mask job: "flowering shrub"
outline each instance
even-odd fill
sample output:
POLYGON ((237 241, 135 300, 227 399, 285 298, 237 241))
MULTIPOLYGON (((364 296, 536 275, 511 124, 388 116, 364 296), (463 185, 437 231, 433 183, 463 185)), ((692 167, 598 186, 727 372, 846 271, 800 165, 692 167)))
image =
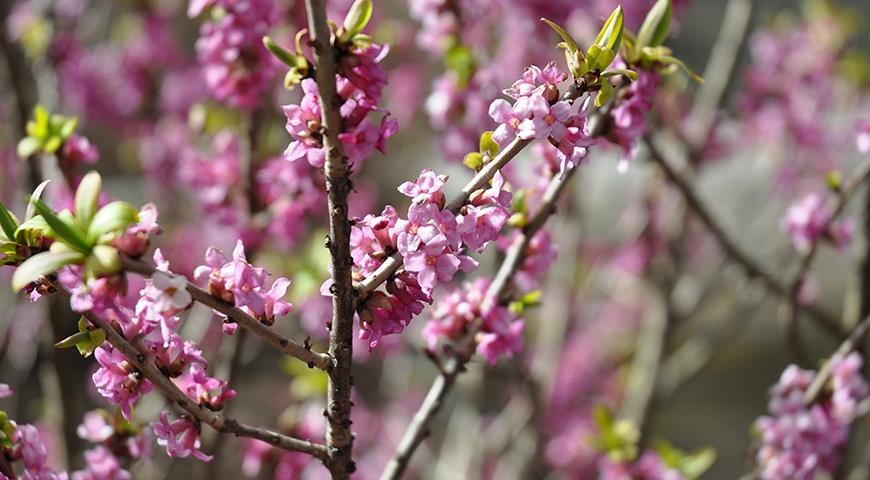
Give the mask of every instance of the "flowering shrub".
POLYGON ((705 81, 675 52, 700 52, 684 39, 698 15, 685 0, 479 1, 414 0, 405 5, 350 1, 197 0, 113 5, 110 11, 80 0, 57 2, 10 1, 1 6, 0 163, 0 276, 14 294, 0 299, 0 479, 132 479, 193 473, 204 478, 568 478, 691 480, 705 476, 811 480, 849 471, 859 442, 870 395, 862 355, 870 324, 870 268, 861 260, 842 312, 831 309, 856 249, 866 258, 868 229, 853 202, 870 178, 870 117, 855 112, 867 103, 867 61, 856 47, 856 15, 822 0, 808 0, 804 11, 754 23, 753 1, 730 0, 710 56, 705 81), (717 377, 717 354, 735 336, 754 318, 768 318, 759 298, 775 301, 783 318, 781 335, 755 335, 753 341, 784 338, 783 349, 766 348, 736 386, 717 377), (716 402, 772 370, 784 370, 770 393, 767 416, 736 421, 716 402), (692 381, 708 396, 688 407, 677 391, 692 381), (815 371, 809 354, 840 345, 815 371), (755 281, 742 286, 717 257, 755 281), (732 445, 738 436, 750 447, 748 464, 732 445), (762 221, 721 219, 729 208, 762 221), (803 335, 809 321, 829 338, 803 335), (737 60, 744 40, 748 42, 746 65, 737 60), (814 268, 816 261, 836 262, 837 269, 814 268), (761 203, 751 188, 773 193, 761 203), (779 349, 795 362, 782 368, 779 349), (737 425, 738 435, 717 435, 737 425))

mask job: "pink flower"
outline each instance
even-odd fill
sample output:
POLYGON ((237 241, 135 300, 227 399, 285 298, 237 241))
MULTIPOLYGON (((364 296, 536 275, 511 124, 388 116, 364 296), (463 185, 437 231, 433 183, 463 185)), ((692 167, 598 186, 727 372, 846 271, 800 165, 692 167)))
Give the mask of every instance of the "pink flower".
POLYGON ((442 189, 446 182, 448 177, 445 175, 438 175, 430 169, 424 169, 416 181, 405 182, 398 187, 398 191, 404 195, 411 198, 415 204, 428 203, 432 203, 436 204, 440 207, 444 207, 445 199, 442 189))
POLYGON ((198 363, 193 363, 187 371, 175 380, 180 389, 196 402, 212 410, 222 410, 224 401, 235 397, 236 393, 232 388, 228 388, 226 382, 222 380, 208 376, 204 368, 204 364, 198 363))
POLYGON ((65 168, 72 169, 84 164, 96 164, 99 158, 99 153, 86 137, 74 133, 65 141, 58 156, 58 160, 63 163, 65 168))
MULTIPOLYGON (((519 138, 527 140, 535 138, 547 140, 551 136, 558 142, 565 134, 565 123, 572 116, 571 105, 566 101, 559 101, 551 106, 541 94, 534 94, 529 97, 529 102, 523 102, 522 107, 517 107, 517 114, 525 119, 518 125, 517 134, 519 138)), ((517 104, 521 104, 518 99, 517 104)))
POLYGON ((800 251, 806 251, 815 243, 824 238, 831 240, 834 245, 841 250, 847 247, 851 240, 853 229, 852 221, 832 222, 830 209, 819 195, 812 193, 805 196, 801 200, 789 207, 782 221, 782 228, 791 236, 795 248, 800 251))
POLYGON ((866 118, 859 121, 856 127, 856 147, 859 152, 866 154, 870 153, 870 118, 866 118))
POLYGON ((8 384, 0 383, 0 399, 5 398, 11 397, 13 395, 13 391, 9 385, 8 384))
POLYGON ((529 105, 530 101, 527 97, 520 97, 513 106, 503 99, 496 99, 490 104, 489 111, 489 116, 499 124, 493 134, 493 138, 499 145, 503 147, 511 142, 516 136, 521 123, 531 112, 529 105))
POLYGON ((132 476, 129 471, 125 470, 122 466, 120 461, 110 450, 103 446, 97 446, 96 448, 89 450, 84 453, 86 464, 86 470, 73 472, 72 480, 130 480, 132 476))
POLYGON ((550 62, 542 69, 536 66, 530 66, 524 71, 523 76, 514 83, 511 88, 504 90, 505 94, 513 98, 518 99, 525 96, 530 96, 536 93, 541 95, 549 102, 555 102, 558 98, 558 85, 567 78, 567 74, 558 70, 554 62, 550 62))
POLYGON ((114 404, 119 405, 125 418, 130 419, 132 411, 132 404, 136 402, 140 395, 146 394, 153 390, 154 386, 150 381, 142 377, 140 373, 127 361, 123 354, 115 350, 110 346, 106 345, 96 349, 94 356, 101 367, 92 376, 94 384, 100 394, 114 404))
POLYGON ((184 458, 191 455, 204 462, 208 462, 212 460, 212 456, 205 454, 199 450, 201 445, 199 428, 191 421, 185 418, 181 418, 172 422, 169 421, 169 412, 165 410, 160 413, 160 421, 152 425, 158 444, 165 447, 168 456, 175 458, 184 458))
POLYGON ((152 236, 162 233, 162 229, 157 223, 158 212, 156 206, 152 203, 148 203, 142 207, 139 213, 139 223, 132 225, 121 235, 112 241, 112 245, 128 256, 135 258, 141 257, 147 250, 152 236))
POLYGON ((93 443, 101 443, 109 439, 115 433, 113 427, 108 424, 105 414, 99 410, 96 410, 85 413, 82 424, 78 426, 76 431, 79 437, 93 443))
POLYGON ((157 297, 153 300, 153 306, 158 312, 171 315, 183 310, 187 308, 192 302, 192 298, 190 294, 186 289, 187 285, 187 281, 183 276, 177 275, 172 275, 158 271, 151 278, 154 287, 160 292, 157 297))

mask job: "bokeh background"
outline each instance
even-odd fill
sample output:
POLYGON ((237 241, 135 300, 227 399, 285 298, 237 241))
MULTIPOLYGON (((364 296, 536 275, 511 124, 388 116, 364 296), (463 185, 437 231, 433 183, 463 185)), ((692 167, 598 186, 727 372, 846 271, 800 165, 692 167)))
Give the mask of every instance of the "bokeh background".
MULTIPOLYGON (((583 445, 594 432, 587 414, 597 402, 620 410, 643 322, 669 298, 682 318, 669 336, 643 438, 661 437, 686 450, 710 445, 718 458, 704 478, 733 480, 748 470, 752 421, 766 412, 767 392, 793 358, 786 345, 781 302, 724 256, 641 148, 627 172, 617 173, 617 148, 596 148, 578 176, 568 200, 548 226, 561 255, 542 283, 542 304, 527 313, 528 355, 493 366, 475 360, 440 414, 433 435, 415 459, 412 478, 522 478, 521 461, 536 453, 544 455, 552 478, 592 478, 593 455, 583 445), (524 400, 523 377, 529 367, 556 381, 552 394, 571 398, 582 428, 559 429, 559 417, 547 419, 544 438, 500 426, 512 417, 561 415, 557 407, 539 405, 537 412, 524 400), (631 251, 644 236, 653 210, 662 216, 656 227, 669 241, 679 236, 692 245, 678 266, 668 253, 631 251), (665 282, 674 290, 663 298, 657 289, 665 282)), ((241 161, 243 154, 215 151, 216 134, 228 130, 245 149, 252 141, 244 135, 253 120, 260 123, 254 150, 262 158, 279 156, 287 142, 280 106, 299 94, 282 91, 279 78, 253 114, 210 97, 201 77, 194 46, 203 20, 186 18, 184 6, 159 1, 3 0, 5 56, 22 62, 0 64, 0 199, 21 209, 27 184, 23 166, 15 157, 20 101, 42 103, 51 111, 80 116, 80 129, 101 151, 97 165, 110 195, 138 205, 155 200, 167 233, 156 242, 182 273, 199 264, 207 245, 229 249, 242 228, 203 208, 203 193, 189 184, 214 161, 241 161), (158 12, 162 31, 148 31, 143 20, 158 12), (161 58, 167 40, 177 51, 178 59, 161 58), (190 150, 201 152, 198 164, 182 165, 190 150), (29 70, 23 82, 11 65, 29 70), (144 71, 128 71, 135 61, 144 71)), ((860 0, 830 2, 849 12, 837 19, 849 33, 847 47, 830 54, 840 63, 829 86, 805 84, 805 96, 830 96, 813 115, 827 140, 824 148, 810 149, 780 130, 758 128, 776 119, 753 116, 741 101, 748 72, 769 69, 750 53, 760 31, 808 32, 805 2, 760 0, 752 8, 750 33, 728 86, 709 159, 694 167, 693 185, 724 227, 753 258, 785 281, 794 274, 798 256, 779 223, 787 207, 807 191, 824 191, 824 171, 837 167, 847 174, 859 159, 850 134, 857 117, 870 115, 867 66, 860 57, 870 52, 870 4, 860 0)), ((39 424, 52 439, 53 463, 80 466, 84 443, 74 433, 83 411, 106 406, 87 380, 95 364, 72 350, 53 350, 52 343, 74 332, 76 318, 51 298, 34 305, 0 287, 0 381, 12 385, 17 395, 0 403, 14 418, 39 424)), ((420 26, 404 2, 377 1, 373 37, 396 43, 385 63, 391 76, 387 105, 401 121, 400 133, 389 141, 389 154, 371 157, 358 171, 357 215, 380 210, 383 204, 405 205, 394 187, 428 166, 452 176, 446 190, 455 191, 471 174, 442 143, 452 126, 433 126, 425 105, 444 63, 414 42, 420 26)), ((370 354, 360 341, 355 377, 361 406, 355 428, 361 435, 361 479, 379 470, 435 374, 419 333, 428 315, 424 312, 407 331, 370 354)), ((236 359, 231 381, 239 392, 231 411, 250 422, 294 426, 302 419, 319 417, 326 377, 287 361, 248 338, 236 359)), ((311 334, 321 348, 327 313, 317 290, 327 275, 322 212, 302 212, 291 236, 258 248, 257 261, 294 282, 289 298, 298 308, 275 326, 295 339, 311 334)), ((857 229, 852 244, 843 253, 824 246, 812 270, 817 302, 848 326, 856 324, 863 306, 861 265, 870 245, 863 229, 870 194, 861 191, 846 211, 857 229)), ((703 73, 728 3, 723 0, 693 0, 682 8, 668 45, 695 70, 703 73)), ((152 463, 134 466, 134 478, 240 478, 245 441, 227 438, 220 457, 211 467, 157 455, 152 463)), ((650 122, 652 134, 681 159, 677 133, 697 87, 676 74, 656 105, 672 108, 676 121, 664 114, 650 122)), ((200 340, 215 372, 229 375, 235 342, 222 338, 208 311, 195 309, 184 324, 184 335, 200 340)), ((498 1, 491 40, 502 45, 530 40, 499 34, 511 15, 529 15, 536 2, 498 1)), ((803 317, 800 330, 811 363, 828 356, 837 343, 803 317)), ((287 45, 300 24, 300 4, 282 0, 272 34, 287 45)), ((613 1, 573 7, 570 24, 581 39, 613 1)), ((861 460, 868 424, 859 420, 849 462, 861 460)), ((156 416, 163 401, 148 397, 136 411, 143 422, 156 416)), ((535 156, 527 152, 515 159, 515 174, 528 175, 535 156)), ((481 256, 481 273, 494 272, 498 253, 481 256)), ((518 77, 517 62, 505 62, 501 80, 518 77)), ((47 178, 61 178, 50 158, 43 160, 47 178)), ((493 128, 485 119, 467 126, 477 132, 493 128)), ((557 41, 545 30, 534 30, 544 43, 557 41)), ((503 81, 479 94, 484 97, 509 85, 503 81)), ((330 12, 343 12, 345 2, 330 2, 330 12)), ((555 49, 549 58, 534 57, 536 63, 561 59, 555 49)), ((259 476, 282 475, 264 467, 259 476)), ((5 284, 10 268, 0 270, 5 284)))

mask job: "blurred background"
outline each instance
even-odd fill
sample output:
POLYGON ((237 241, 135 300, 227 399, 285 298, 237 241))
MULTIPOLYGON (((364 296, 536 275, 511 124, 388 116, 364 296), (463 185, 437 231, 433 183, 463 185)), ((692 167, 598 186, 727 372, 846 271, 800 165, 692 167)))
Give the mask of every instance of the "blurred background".
MULTIPOLYGON (((475 358, 440 414, 430 438, 415 456, 409 478, 593 478, 599 457, 589 440, 597 433, 590 413, 597 404, 625 414, 645 382, 653 385, 638 414, 644 445, 659 437, 684 450, 712 446, 718 457, 703 479, 735 479, 752 468, 753 421, 767 412, 767 392, 790 362, 815 369, 840 343, 804 314, 799 317, 801 356, 787 345, 785 302, 727 256, 641 144, 626 173, 616 169, 623 150, 603 140, 592 152, 547 228, 560 255, 539 280, 540 304, 524 312, 526 346, 523 353, 493 366, 475 358), (659 336, 661 352, 650 366, 642 355, 645 335, 659 336)), ((244 238, 253 262, 293 282, 288 298, 295 311, 274 326, 292 338, 312 337, 316 349, 324 350, 329 303, 318 290, 328 276, 322 175, 309 167, 280 167, 288 140, 280 107, 300 97, 281 88, 283 70, 271 61, 245 66, 252 77, 249 97, 229 96, 207 80, 209 25, 220 25, 221 10, 188 18, 186 6, 170 1, 2 0, 3 58, 0 68, 0 200, 21 213, 34 170, 14 154, 23 126, 37 102, 52 112, 79 117, 79 130, 99 151, 98 161, 77 165, 75 171, 100 170, 108 195, 139 205, 156 202, 164 232, 156 241, 177 272, 190 276, 211 244, 229 252, 236 238, 244 238)), ((724 82, 725 94, 695 158, 686 154, 700 88, 678 73, 663 79, 646 131, 690 179, 700 198, 742 251, 786 285, 797 272, 799 256, 781 222, 788 207, 809 193, 826 194, 825 174, 838 169, 846 179, 861 157, 854 145, 854 122, 870 114, 870 33, 867 1, 732 0, 752 8, 745 42, 738 42, 736 67, 724 82)), ((608 0, 556 1, 514 0, 447 2, 459 26, 440 23, 443 3, 376 1, 371 35, 392 48, 383 63, 390 77, 383 106, 401 123, 399 133, 388 141, 388 155, 376 154, 357 167, 352 214, 378 213, 388 203, 402 211, 408 204, 395 187, 427 168, 451 175, 446 191, 456 192, 473 173, 461 164, 463 154, 476 148, 478 134, 495 126, 485 108, 531 64, 562 63, 553 33, 537 24, 538 16, 553 17, 586 43, 616 3, 608 0)), ((80 469, 88 444, 75 433, 85 411, 109 407, 90 384, 95 362, 72 349, 54 350, 53 343, 75 332, 77 319, 60 299, 44 298, 35 304, 0 287, 0 382, 12 385, 16 395, 0 402, 11 418, 36 424, 48 439, 54 468, 80 469)), ((223 336, 210 311, 194 307, 185 320, 183 335, 200 343, 214 375, 227 379, 239 393, 228 408, 241 420, 316 436, 322 431, 326 376, 282 357, 251 338, 223 336)), ((432 306, 403 331, 370 351, 366 340, 355 344, 355 428, 360 478, 376 478, 436 374, 421 334, 432 306)), ((848 328, 868 312, 867 215, 870 195, 861 189, 844 212, 856 231, 845 250, 823 244, 801 296, 848 328)), ((216 442, 208 431, 205 448, 221 452, 211 465, 163 456, 129 466, 135 478, 240 478, 317 478, 322 468, 307 459, 268 451, 232 437, 216 442)), ((703 74, 730 2, 724 0, 674 1, 675 22, 668 45, 693 69, 703 74)), ((267 33, 288 48, 304 22, 304 5, 292 0, 261 1, 267 33)), ((515 193, 534 183, 539 153, 528 149, 514 160, 507 176, 515 193)), ((38 159, 52 202, 60 207, 71 195, 57 159, 38 159)), ((867 422, 857 421, 846 465, 865 462, 867 422)), ((140 402, 135 418, 144 425, 155 419, 164 402, 153 394, 140 402)), ((652 1, 626 1, 627 25, 636 29, 652 1)), ((493 274, 502 254, 492 248, 480 257, 481 269, 464 279, 493 274)), ((350 2, 328 1, 331 19, 341 20, 350 2)), ((13 269, 3 267, 0 274, 5 285, 13 269)))

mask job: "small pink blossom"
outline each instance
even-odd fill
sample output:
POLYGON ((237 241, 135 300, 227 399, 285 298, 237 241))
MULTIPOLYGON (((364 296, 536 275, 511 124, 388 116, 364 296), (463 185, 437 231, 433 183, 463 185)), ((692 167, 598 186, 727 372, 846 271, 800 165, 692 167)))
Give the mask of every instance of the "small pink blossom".
POLYGON ((169 420, 169 412, 165 410, 160 413, 160 421, 152 424, 152 425, 158 444, 165 447, 168 456, 175 458, 184 458, 191 455, 200 460, 206 462, 210 462, 213 457, 205 454, 200 450, 201 444, 199 428, 191 421, 186 418, 181 418, 171 422, 169 420))

